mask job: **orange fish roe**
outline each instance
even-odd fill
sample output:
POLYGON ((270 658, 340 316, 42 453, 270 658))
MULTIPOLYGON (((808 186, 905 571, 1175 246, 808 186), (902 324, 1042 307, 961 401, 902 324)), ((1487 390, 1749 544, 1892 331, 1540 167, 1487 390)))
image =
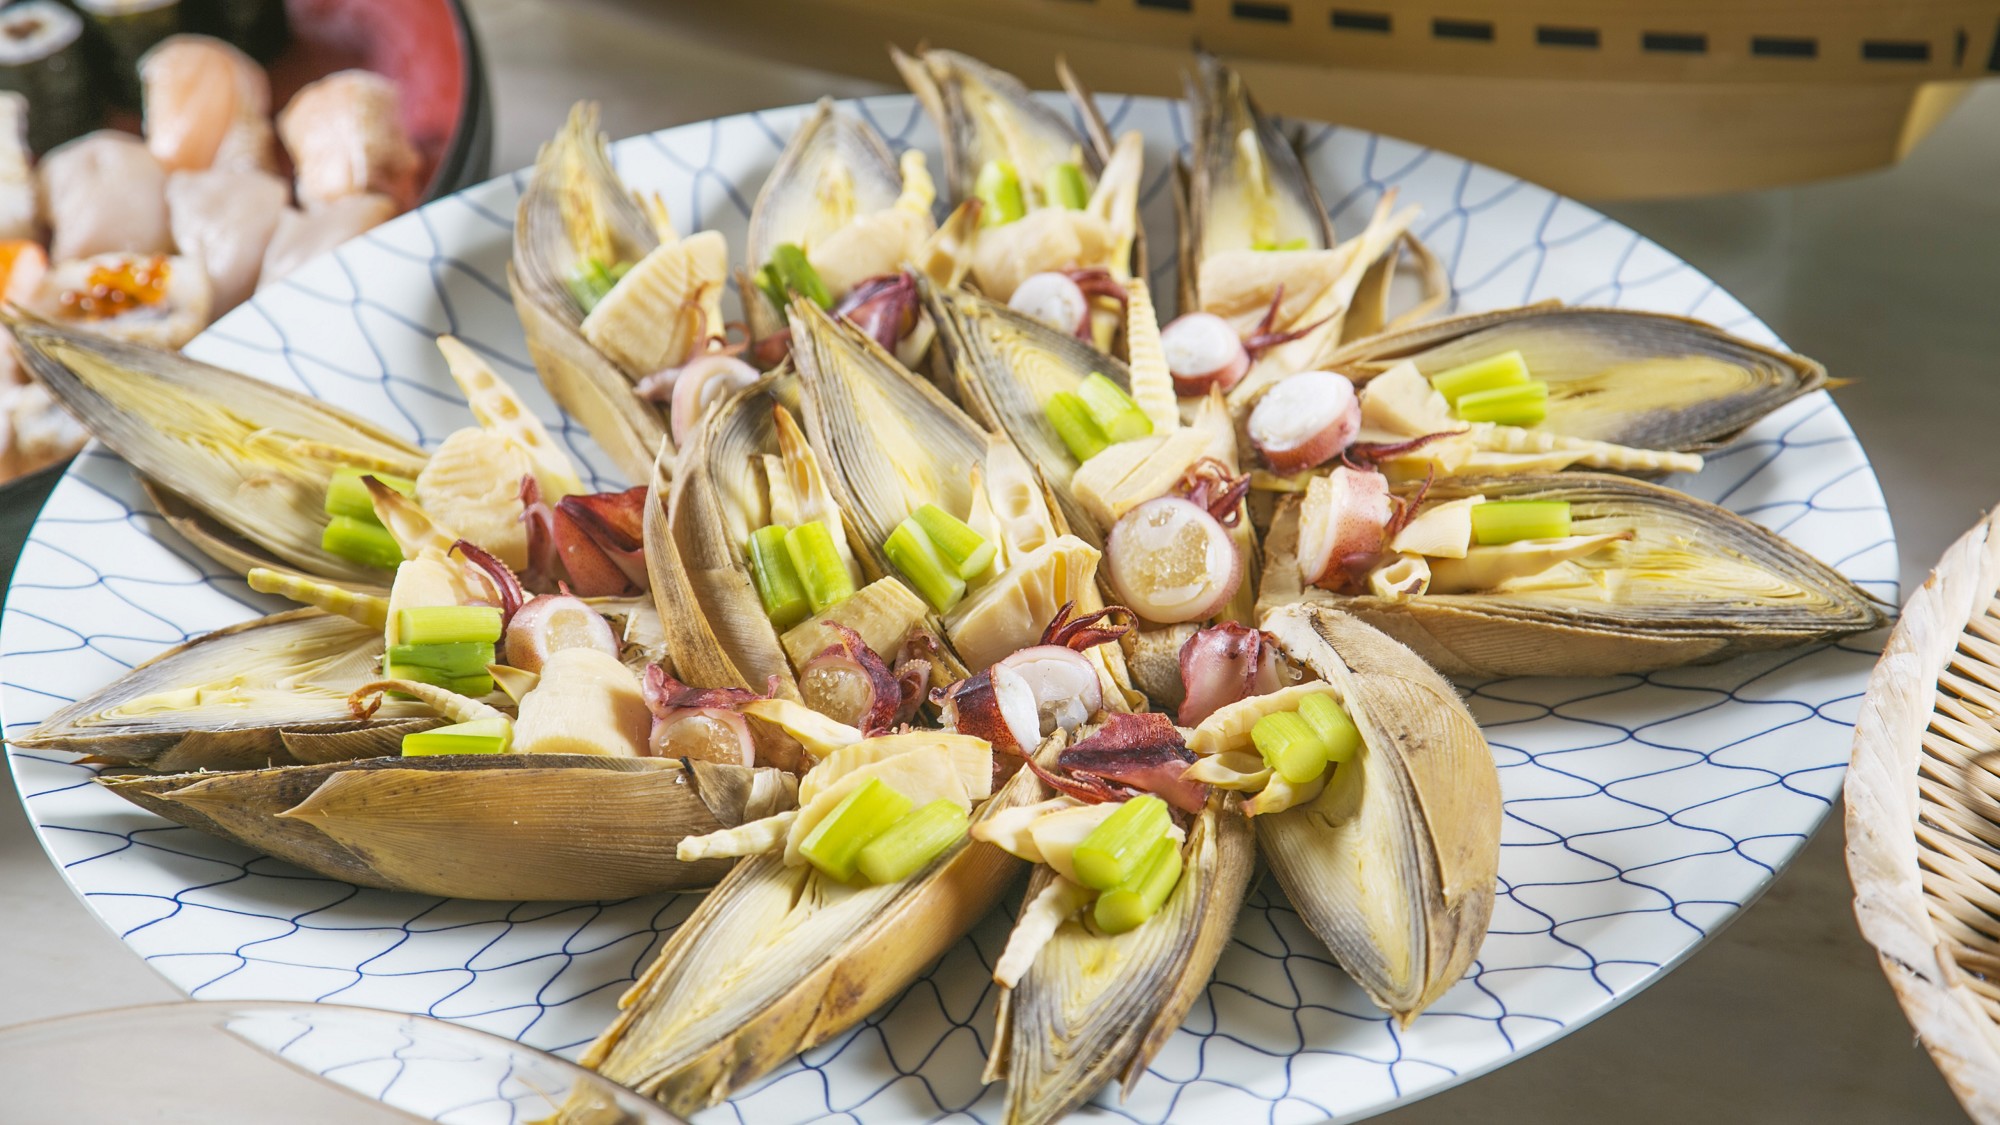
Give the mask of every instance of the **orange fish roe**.
POLYGON ((133 310, 158 304, 165 296, 170 269, 165 255, 131 257, 117 264, 94 267, 89 275, 86 288, 65 290, 57 298, 64 312, 88 319, 107 319, 133 310))

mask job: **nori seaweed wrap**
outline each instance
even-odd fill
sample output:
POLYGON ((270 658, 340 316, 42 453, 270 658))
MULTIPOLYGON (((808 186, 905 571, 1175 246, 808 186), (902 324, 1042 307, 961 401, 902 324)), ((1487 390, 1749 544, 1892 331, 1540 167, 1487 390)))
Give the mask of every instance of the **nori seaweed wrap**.
POLYGON ((152 46, 183 29, 182 0, 73 0, 91 27, 97 51, 118 104, 136 110, 141 104, 141 90, 137 67, 140 59, 152 46))
POLYGON ((0 88, 20 93, 28 99, 28 142, 38 155, 96 127, 101 117, 101 102, 83 38, 83 21, 74 11, 51 0, 25 0, 0 10, 0 88))
POLYGON ((283 0, 186 0, 185 22, 188 30, 219 38, 238 48, 259 62, 268 64, 289 41, 289 25, 283 0))

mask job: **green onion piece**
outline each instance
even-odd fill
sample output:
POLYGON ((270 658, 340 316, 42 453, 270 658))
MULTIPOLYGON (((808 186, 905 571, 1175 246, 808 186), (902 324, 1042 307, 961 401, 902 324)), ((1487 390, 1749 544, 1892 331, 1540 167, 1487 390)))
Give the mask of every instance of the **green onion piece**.
POLYGON ((1153 424, 1128 393, 1104 375, 1094 372, 1080 383, 1077 392, 1109 442, 1118 443, 1150 435, 1153 431, 1153 424))
POLYGON ((1080 882, 1087 887, 1101 891, 1111 890, 1129 881, 1161 838, 1167 836, 1172 821, 1166 803, 1156 796, 1142 795, 1128 800, 1081 841, 1072 852, 1072 863, 1080 882))
POLYGON ((855 585, 836 547, 832 531, 824 521, 813 521, 787 531, 784 541, 786 554, 806 594, 812 612, 819 613, 855 594, 855 585))
POLYGON ((983 573, 990 565, 996 553, 996 546, 965 523, 933 504, 925 504, 918 508, 912 517, 941 555, 955 566, 958 577, 969 580, 983 573))
POLYGON ((1081 464, 1106 448, 1111 443, 1082 398, 1071 392, 1057 392, 1046 401, 1045 410, 1048 419, 1076 461, 1081 464))
POLYGON ((399 612, 397 636, 401 644, 410 645, 437 645, 461 643, 496 643, 502 634, 502 616, 498 607, 482 606, 433 606, 406 609, 399 612))
POLYGON ((865 847, 909 814, 913 802, 877 778, 871 778, 838 803, 830 813, 808 833, 800 846, 800 853, 825 875, 843 882, 851 881, 855 875, 859 856, 865 847))
POLYGON ((1310 239, 1304 235, 1282 242, 1277 242, 1261 239, 1253 240, 1252 249, 1259 252, 1304 250, 1310 248, 1310 239))
POLYGON ((369 491, 363 482, 364 477, 373 476, 382 484, 405 496, 414 495, 414 482, 408 479, 383 473, 351 467, 342 467, 335 470, 330 478, 324 505, 325 511, 331 515, 345 516, 366 522, 378 522, 369 491))
POLYGON ((857 856, 856 867, 869 881, 878 885, 898 882, 920 871, 967 834, 970 814, 953 801, 941 798, 925 805, 906 815, 863 847, 857 856))
POLYGON ((1471 511, 1474 543, 1483 546, 1501 545, 1522 540, 1563 538, 1571 533, 1570 503, 1566 501, 1487 501, 1473 506, 1471 511))
POLYGON ((770 264, 785 292, 797 293, 823 308, 830 309, 833 304, 832 298, 823 281, 800 247, 792 243, 782 243, 773 252, 770 264))
POLYGON ((1267 765, 1288 783, 1298 786, 1312 781, 1324 772, 1329 760, 1328 747, 1308 721, 1295 712, 1278 712, 1261 717, 1252 728, 1252 741, 1267 765))
POLYGON ((1331 694, 1308 695, 1300 704, 1297 711, 1319 737, 1327 749, 1328 760, 1335 763, 1350 761, 1361 746, 1361 737, 1357 727, 1331 694))
POLYGON ((512 725, 508 720, 496 718, 477 720, 435 728, 405 735, 401 743, 401 755, 405 757, 468 754, 499 754, 508 752, 512 736, 512 725))
POLYGON ((1447 399, 1455 403, 1466 394, 1526 384, 1531 381, 1527 363, 1519 350, 1513 350, 1452 368, 1429 376, 1435 389, 1447 399))
POLYGON ((1072 210, 1084 210, 1089 204, 1090 192, 1082 170, 1074 162, 1061 162, 1049 168, 1045 174, 1045 192, 1050 205, 1072 210))
POLYGON ((329 554, 370 567, 394 569, 403 561, 404 556, 396 541, 385 528, 371 520, 365 521, 347 516, 333 516, 322 533, 321 548, 329 554))
POLYGON ((1112 934, 1124 933, 1137 928, 1160 910, 1180 880, 1183 864, 1180 843, 1168 835, 1162 837, 1152 848, 1133 879, 1099 895, 1094 908, 1094 921, 1101 931, 1112 934))
POLYGON ((745 547, 752 578, 767 616, 780 631, 788 629, 806 619, 813 612, 807 592, 785 548, 787 529, 773 524, 753 533, 745 547))
POLYGON ((1026 212, 1021 182, 1015 166, 1007 161, 989 160, 978 171, 973 193, 983 202, 981 225, 986 226, 1002 225, 1020 219, 1026 212))
POLYGON ((437 669, 414 665, 384 663, 383 674, 386 679, 398 679, 433 685, 467 697, 479 697, 491 693, 496 685, 489 674, 484 673, 468 676, 450 676, 437 669))
POLYGON ((946 613, 966 595, 966 584, 940 553, 920 524, 913 517, 900 523, 884 543, 883 553, 915 590, 939 613, 946 613))
POLYGON ((767 263, 757 271, 754 280, 755 285, 781 317, 786 316, 786 294, 784 285, 773 266, 767 263))
POLYGON ((1488 422, 1518 426, 1533 426, 1544 420, 1547 414, 1548 384, 1542 381, 1530 381, 1523 384, 1467 393, 1457 399, 1453 409, 1461 419, 1470 422, 1488 422))
POLYGON ((599 259, 587 259, 576 267, 569 280, 572 293, 587 314, 602 300, 630 268, 629 264, 621 263, 616 266, 608 266, 599 259))
POLYGON ((423 667, 452 678, 474 677, 486 674, 487 666, 496 661, 495 645, 487 642, 458 642, 460 643, 426 645, 398 644, 389 646, 384 661, 390 665, 423 667))

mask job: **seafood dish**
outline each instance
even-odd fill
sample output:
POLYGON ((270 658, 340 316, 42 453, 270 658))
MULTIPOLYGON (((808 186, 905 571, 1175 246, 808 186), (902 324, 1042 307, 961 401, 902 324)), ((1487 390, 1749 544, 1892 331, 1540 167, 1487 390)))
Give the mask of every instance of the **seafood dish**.
MULTIPOLYGON (((0 12, 0 245, 6 300, 42 318, 154 347, 179 348, 219 316, 310 260, 416 204, 423 163, 404 126, 399 89, 368 70, 343 70, 311 82, 278 107, 263 63, 285 39, 284 7, 275 0, 204 4, 184 18, 174 0, 66 5, 29 0, 0 12), (139 133, 101 127, 106 68, 118 76, 111 100, 139 113, 139 133)), ((85 434, 29 377, 9 340, 0 342, 0 480, 20 475, 74 454, 85 434)))
POLYGON ((1263 603, 1332 603, 1395 636, 1443 671, 1457 675, 1579 675, 1642 672, 1865 631, 1883 623, 1881 610, 1832 569, 1743 517, 1669 489, 1624 477, 1587 473, 1453 479, 1430 487, 1391 487, 1382 473, 1340 467, 1312 482, 1302 500, 1283 504, 1267 539, 1263 603), (1494 522, 1524 519, 1539 526, 1498 527, 1494 522))
POLYGON ((714 231, 678 234, 662 200, 634 196, 612 166, 593 106, 578 105, 557 137, 542 148, 518 208, 509 286, 539 375, 556 402, 585 425, 628 479, 647 480, 663 451, 670 472, 673 452, 689 435, 696 411, 683 406, 680 425, 673 422, 676 399, 710 405, 728 390, 754 380, 756 371, 721 345, 724 335, 722 296, 728 273, 726 245, 714 231))
MULTIPOLYGON (((1154 294, 1137 212, 1145 149, 1137 132, 1113 135, 1076 74, 1060 69, 1073 114, 968 55, 923 48, 894 58, 942 138, 942 160, 892 149, 866 120, 829 101, 812 108, 775 158, 739 251, 623 180, 587 103, 544 145, 520 198, 508 276, 537 378, 633 486, 596 492, 512 385, 458 338, 436 339, 468 418, 429 448, 333 405, 175 354, 173 314, 254 286, 256 254, 235 231, 180 213, 254 197, 278 244, 298 238, 282 185, 252 161, 216 168, 216 153, 269 147, 261 113, 150 144, 100 136, 45 161, 44 176, 152 162, 170 202, 151 236, 211 264, 198 294, 124 250, 32 269, 5 319, 38 383, 133 469, 172 532, 259 591, 300 604, 170 648, 10 741, 103 766, 97 784, 143 810, 333 879, 387 891, 498 901, 594 899, 704 888, 582 1062, 683 1115, 717 1104, 871 1017, 998 908, 1010 913, 985 1072, 1010 1123, 1049 1123, 1138 1082, 1210 984, 1261 862, 1313 938, 1389 1019, 1417 1021, 1472 968, 1496 906, 1502 819, 1500 771, 1455 678, 1634 674, 1825 642, 1881 626, 1877 603, 1805 549, 1676 487, 1766 414, 1831 385, 1818 363, 1682 317, 1546 304, 1445 316, 1446 274, 1390 191, 1358 230, 1336 230, 1290 138, 1219 58, 1191 60, 1189 144, 1176 174, 1178 292, 1154 294), (146 278, 169 310, 107 334, 35 296, 79 267, 146 278)), ((348 137, 363 164, 300 170, 299 197, 323 209, 408 199, 403 153, 348 137)), ((328 126, 297 100, 276 127, 287 147, 328 126)), ((216 90, 256 105, 241 68, 216 90)))

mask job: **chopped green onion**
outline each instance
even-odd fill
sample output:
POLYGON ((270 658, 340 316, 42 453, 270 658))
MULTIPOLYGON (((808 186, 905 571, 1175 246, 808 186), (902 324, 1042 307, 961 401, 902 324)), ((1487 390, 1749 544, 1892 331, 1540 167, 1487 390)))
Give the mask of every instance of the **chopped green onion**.
POLYGON ((325 511, 331 515, 346 516, 366 522, 378 522, 370 493, 362 480, 367 476, 373 476, 382 484, 405 496, 414 494, 414 481, 384 473, 350 467, 335 469, 330 479, 324 504, 325 511))
POLYGON ((956 802, 941 797, 909 813, 863 847, 857 857, 856 867, 869 881, 878 885, 898 882, 920 871, 967 834, 970 814, 956 802))
POLYGON ((1297 712, 1312 728, 1326 746, 1328 759, 1335 764, 1353 759, 1361 744, 1361 735, 1352 720, 1331 694, 1323 693, 1308 696, 1300 703, 1297 712))
POLYGON ((1045 191, 1049 205, 1072 210, 1084 210, 1089 204, 1090 192, 1082 170, 1074 162, 1061 162, 1049 168, 1045 174, 1045 191))
POLYGON ((1172 820, 1166 803, 1156 796, 1142 795, 1128 800, 1086 836, 1073 851, 1071 861, 1079 880, 1084 886, 1101 891, 1110 890, 1128 882, 1151 852, 1158 840, 1168 835, 1172 820))
POLYGON ((1252 249, 1259 252, 1304 250, 1310 248, 1310 239, 1305 236, 1300 236, 1281 242, 1259 239, 1253 240, 1252 249))
POLYGON ((1150 435, 1153 431, 1152 422, 1129 394, 1104 375, 1094 372, 1080 383, 1077 392, 1109 442, 1116 443, 1150 435))
POLYGON ((1531 381, 1529 370, 1520 350, 1512 350, 1491 357, 1451 368, 1429 377, 1434 388, 1448 400, 1455 403, 1464 395, 1506 387, 1525 385, 1531 381))
POLYGON ((938 613, 949 612, 966 594, 966 584, 940 553, 920 524, 913 517, 900 523, 884 543, 883 553, 898 571, 938 613))
POLYGON ((773 252, 770 264, 782 286, 782 292, 796 293, 829 310, 833 304, 832 297, 816 270, 810 263, 804 251, 795 243, 782 243, 773 252))
POLYGON ((782 317, 786 315, 786 295, 784 286, 773 267, 768 263, 757 271, 754 277, 754 284, 770 304, 782 317))
POLYGON ((1522 540, 1563 538, 1571 534, 1571 510, 1568 501, 1488 501, 1473 506, 1471 513, 1474 543, 1483 546, 1501 545, 1522 540))
POLYGON ((1252 728, 1252 741, 1267 765, 1288 783, 1298 786, 1307 783, 1323 774, 1329 761, 1328 747, 1308 721, 1296 712, 1276 712, 1259 718, 1252 728))
POLYGON ((752 534, 745 547, 752 578, 767 616, 780 631, 788 629, 806 619, 813 612, 807 592, 785 548, 787 528, 772 524, 752 534))
POLYGON ((823 521, 816 520, 789 530, 784 540, 786 554, 807 596, 812 612, 819 613, 855 594, 855 585, 836 547, 832 529, 823 521))
POLYGON ((508 752, 512 736, 512 723, 502 718, 469 721, 405 735, 401 743, 401 753, 404 757, 467 754, 499 754, 508 752))
POLYGON ((981 226, 1002 225, 1020 219, 1026 212, 1021 182, 1015 166, 1007 161, 989 160, 978 171, 973 193, 984 205, 981 217, 981 226))
POLYGON ((593 260, 581 263, 567 280, 569 288, 574 298, 586 314, 593 310, 595 305, 602 297, 609 287, 600 288, 599 281, 591 267, 597 264, 593 260))
POLYGON ((938 552, 955 566, 958 577, 969 580, 983 573, 991 564, 996 552, 996 546, 965 523, 932 503, 918 508, 912 517, 925 533, 938 552))
POLYGON ((400 610, 396 637, 404 645, 437 645, 461 643, 496 643, 502 635, 502 614, 496 606, 431 606, 400 610))
POLYGON ((1180 880, 1182 869, 1181 845, 1169 835, 1161 838, 1152 848, 1134 878, 1116 888, 1103 892, 1097 899, 1093 914, 1098 929, 1113 935, 1135 929, 1156 914, 1163 906, 1180 880))
POLYGON ((838 803, 806 836, 800 845, 800 853, 824 874, 843 882, 851 881, 855 875, 859 856, 865 847, 903 819, 911 811, 912 801, 877 778, 870 778, 838 803))
POLYGON ((1453 409, 1461 419, 1470 422, 1487 422, 1518 426, 1533 426, 1544 420, 1547 414, 1548 384, 1542 381, 1531 381, 1523 384, 1467 393, 1457 399, 1453 409))
POLYGON ((572 293, 585 312, 589 313, 629 271, 632 263, 622 262, 609 266, 597 259, 591 257, 578 265, 569 280, 572 293))
POLYGON ((434 670, 447 677, 457 678, 474 677, 486 674, 487 666, 495 662, 496 654, 494 644, 486 642, 457 642, 459 643, 426 645, 398 644, 389 646, 384 660, 388 665, 416 666, 434 670))
POLYGON ((449 676, 439 670, 422 666, 385 663, 383 671, 384 678, 406 680, 440 687, 460 695, 475 698, 489 694, 494 690, 495 684, 490 674, 483 673, 470 676, 449 676))
POLYGON ((1046 415, 1069 451, 1079 464, 1088 460, 1107 447, 1110 441, 1081 397, 1071 392, 1057 392, 1049 398, 1045 406, 1046 415))
POLYGON ((396 541, 385 528, 371 520, 365 521, 347 516, 333 516, 322 533, 321 548, 329 554, 370 567, 394 569, 403 561, 404 556, 396 541))

